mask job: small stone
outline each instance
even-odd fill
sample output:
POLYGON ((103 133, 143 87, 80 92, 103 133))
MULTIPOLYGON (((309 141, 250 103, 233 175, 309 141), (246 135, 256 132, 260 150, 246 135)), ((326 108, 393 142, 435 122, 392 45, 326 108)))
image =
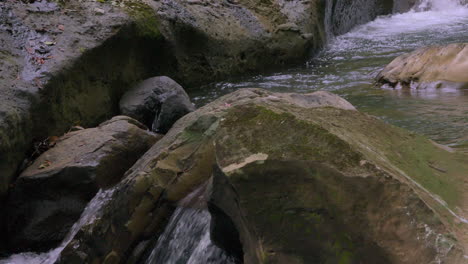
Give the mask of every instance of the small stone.
POLYGON ((94 11, 96 14, 103 15, 105 14, 105 10, 99 8, 95 8, 94 11))

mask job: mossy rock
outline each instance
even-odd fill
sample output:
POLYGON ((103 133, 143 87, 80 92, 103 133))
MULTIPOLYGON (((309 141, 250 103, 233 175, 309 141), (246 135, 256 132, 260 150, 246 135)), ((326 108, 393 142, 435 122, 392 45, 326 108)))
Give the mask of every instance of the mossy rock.
POLYGON ((384 123, 376 118, 356 111, 349 103, 335 95, 324 92, 303 95, 271 93, 260 89, 243 89, 219 99, 180 119, 163 139, 145 154, 126 174, 125 180, 118 184, 110 202, 102 208, 102 217, 82 229, 62 253, 61 263, 69 263, 79 255, 84 256, 88 262, 101 262, 103 257, 111 253, 123 261, 129 255, 138 262, 133 249, 150 237, 155 240, 161 232, 178 201, 208 181, 210 212, 215 216, 222 211, 223 219, 227 216, 237 229, 245 263, 409 263, 439 261, 447 263, 463 263, 466 225, 463 221, 467 212, 464 181, 468 170, 465 154, 447 151, 422 137, 384 123))

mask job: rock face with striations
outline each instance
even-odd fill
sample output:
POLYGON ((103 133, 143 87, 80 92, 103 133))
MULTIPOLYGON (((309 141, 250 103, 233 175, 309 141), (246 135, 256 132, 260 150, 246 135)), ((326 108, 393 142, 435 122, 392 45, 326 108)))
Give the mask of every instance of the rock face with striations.
POLYGON ((448 86, 451 87, 468 88, 468 43, 463 43, 459 44, 452 44, 445 46, 437 46, 421 48, 410 53, 399 56, 388 65, 384 69, 376 78, 381 83, 393 86, 400 85, 404 87, 415 87, 422 88, 426 87, 441 88, 448 86))
POLYGON ((170 78, 165 76, 155 77, 143 81, 124 94, 120 102, 120 108, 121 114, 133 117, 143 123, 157 133, 165 133, 170 129, 174 122, 186 114, 195 110, 195 108, 191 102, 189 97, 182 87, 170 78))
POLYGON ((7 205, 8 244, 11 251, 39 251, 49 249, 59 243, 79 216, 89 200, 96 194, 99 188, 107 188, 118 182, 126 170, 156 142, 158 136, 147 131, 143 125, 128 117, 118 116, 102 124, 98 127, 68 133, 59 139, 55 146, 41 155, 31 166, 24 171, 16 181, 10 193, 7 205))
POLYGON ((358 112, 348 102, 333 94, 320 92, 305 95, 272 93, 258 89, 242 89, 219 99, 180 119, 163 139, 159 141, 127 172, 124 179, 116 186, 111 199, 101 208, 98 219, 83 227, 64 249, 58 263, 126 263, 143 263, 154 242, 162 231, 177 202, 208 181, 209 189, 208 208, 214 219, 211 236, 215 243, 229 252, 242 252, 244 263, 457 263, 464 263, 463 253, 468 248, 466 235, 468 211, 466 188, 467 156, 461 153, 448 152, 423 137, 389 125, 371 116, 358 112))

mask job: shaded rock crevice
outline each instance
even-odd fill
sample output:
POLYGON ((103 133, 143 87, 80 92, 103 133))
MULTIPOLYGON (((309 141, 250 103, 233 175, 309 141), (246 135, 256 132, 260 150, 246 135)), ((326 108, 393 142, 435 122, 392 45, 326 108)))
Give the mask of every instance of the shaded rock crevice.
POLYGON ((35 134, 40 135, 58 135, 72 125, 80 125, 86 127, 91 127, 119 113, 118 103, 123 93, 140 80, 162 73, 169 73, 175 69, 175 62, 170 57, 167 45, 162 37, 150 38, 139 35, 135 24, 120 28, 120 32, 95 49, 87 51, 69 67, 53 77, 39 93, 40 100, 32 107, 35 134))

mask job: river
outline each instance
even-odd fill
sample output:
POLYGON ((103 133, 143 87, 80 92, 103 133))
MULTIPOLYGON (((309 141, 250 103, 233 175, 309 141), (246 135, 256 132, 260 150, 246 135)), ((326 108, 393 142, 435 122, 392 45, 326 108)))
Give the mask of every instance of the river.
POLYGON ((292 92, 307 93, 320 90, 330 91, 345 98, 362 111, 378 117, 386 122, 427 136, 440 143, 455 147, 468 147, 468 90, 455 88, 433 89, 395 89, 375 85, 375 77, 383 68, 397 56, 420 47, 460 42, 468 42, 468 6, 456 0, 424 0, 419 6, 406 13, 379 17, 373 21, 356 27, 346 34, 331 38, 325 49, 301 66, 267 74, 238 78, 204 86, 190 94, 196 105, 201 106, 212 101, 216 98, 240 88, 257 87, 277 92, 292 92))

